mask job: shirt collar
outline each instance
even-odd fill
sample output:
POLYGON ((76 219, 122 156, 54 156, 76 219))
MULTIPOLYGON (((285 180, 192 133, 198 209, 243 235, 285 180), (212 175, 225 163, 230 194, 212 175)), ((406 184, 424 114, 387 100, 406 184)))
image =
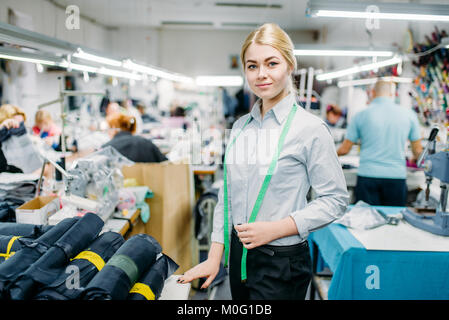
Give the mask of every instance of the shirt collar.
MULTIPOLYGON (((272 108, 267 112, 266 116, 271 112, 273 113, 278 123, 281 124, 288 115, 293 105, 296 101, 295 98, 294 93, 290 93, 280 101, 272 108)), ((250 113, 251 117, 255 119, 261 123, 261 116, 260 109, 261 99, 258 99, 255 103, 250 113)))
POLYGON ((379 103, 390 102, 394 102, 394 99, 391 97, 384 96, 380 96, 375 98, 372 100, 372 103, 379 103))

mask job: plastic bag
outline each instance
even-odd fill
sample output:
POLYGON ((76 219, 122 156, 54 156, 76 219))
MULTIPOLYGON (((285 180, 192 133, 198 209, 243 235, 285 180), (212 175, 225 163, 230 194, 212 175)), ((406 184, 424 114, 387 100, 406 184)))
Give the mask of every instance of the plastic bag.
POLYGON ((33 144, 28 134, 24 134, 19 136, 15 135, 11 135, 6 141, 2 142, 1 147, 8 164, 13 165, 21 169, 25 173, 30 173, 42 167, 43 161, 33 144))
POLYGON ((352 208, 351 210, 347 212, 344 216, 334 222, 338 223, 350 228, 362 230, 372 229, 383 225, 387 223, 385 219, 382 215, 378 213, 376 209, 368 204, 362 201, 358 201, 352 208))

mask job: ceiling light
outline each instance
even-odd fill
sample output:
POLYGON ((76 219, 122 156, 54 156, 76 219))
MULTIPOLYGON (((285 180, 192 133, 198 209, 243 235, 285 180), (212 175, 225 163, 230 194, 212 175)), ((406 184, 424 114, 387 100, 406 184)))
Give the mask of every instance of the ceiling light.
POLYGON ((298 56, 351 56, 374 57, 374 56, 381 57, 389 57, 394 55, 393 50, 387 49, 383 50, 379 49, 359 48, 345 47, 336 48, 331 48, 322 46, 308 45, 300 45, 294 50, 294 54, 298 56))
POLYGON ((403 3, 387 3, 379 2, 375 3, 369 2, 369 3, 350 1, 336 1, 315 0, 309 1, 306 11, 306 16, 317 17, 351 18, 368 19, 378 19, 418 21, 449 21, 449 5, 433 4, 403 3))
POLYGON ((399 57, 394 57, 394 58, 378 62, 368 64, 364 65, 356 66, 350 68, 332 72, 324 73, 316 76, 316 79, 319 81, 327 80, 341 77, 365 71, 370 71, 375 69, 392 65, 402 62, 402 59, 399 57))
POLYGON ((243 84, 243 78, 240 76, 199 76, 197 77, 196 78, 196 84, 199 86, 221 86, 225 87, 234 86, 242 86, 243 84))
POLYGON ((357 86, 375 84, 378 80, 389 81, 399 83, 412 83, 414 79, 410 78, 396 77, 383 77, 379 78, 375 77, 375 78, 362 79, 343 81, 338 81, 337 86, 341 88, 343 87, 352 86, 357 86))
POLYGON ((138 72, 144 73, 152 76, 166 79, 178 82, 190 83, 193 82, 193 79, 189 77, 179 74, 169 72, 158 69, 151 67, 138 64, 135 63, 129 59, 124 61, 123 66, 125 68, 138 72))
POLYGON ((80 48, 78 48, 76 52, 72 55, 75 57, 82 59, 91 61, 118 67, 122 65, 122 62, 117 60, 107 58, 91 54, 85 52, 80 48))

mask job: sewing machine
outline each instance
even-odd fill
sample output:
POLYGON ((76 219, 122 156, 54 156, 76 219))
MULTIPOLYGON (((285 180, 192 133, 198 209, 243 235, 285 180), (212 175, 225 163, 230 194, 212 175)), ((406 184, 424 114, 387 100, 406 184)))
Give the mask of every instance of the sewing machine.
MULTIPOLYGON (((416 227, 438 235, 449 236, 449 214, 447 206, 449 177, 449 149, 435 153, 435 139, 438 132, 438 128, 434 127, 431 132, 425 149, 419 158, 417 162, 418 167, 423 168, 426 176, 426 181, 427 187, 425 193, 425 201, 420 202, 413 208, 408 207, 402 211, 403 217, 407 222, 416 227), (439 179, 441 191, 439 201, 435 208, 426 204, 429 200, 429 186, 434 178, 439 179)), ((449 145, 449 140, 446 144, 449 145)))

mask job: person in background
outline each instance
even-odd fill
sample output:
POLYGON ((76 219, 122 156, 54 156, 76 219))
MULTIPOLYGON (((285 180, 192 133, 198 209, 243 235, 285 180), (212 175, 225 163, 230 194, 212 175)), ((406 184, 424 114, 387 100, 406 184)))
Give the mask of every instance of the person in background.
POLYGON ((136 130, 136 122, 135 118, 118 112, 107 117, 107 121, 110 127, 109 134, 112 139, 101 147, 111 146, 121 153, 122 155, 135 162, 160 162, 168 160, 160 151, 156 145, 154 145, 152 141, 143 137, 133 135, 136 130))
POLYGON ((146 109, 145 105, 141 102, 138 102, 136 106, 136 107, 140 114, 142 119, 143 123, 154 122, 156 122, 156 119, 151 116, 147 113, 146 114, 146 109))
POLYGON ((395 87, 393 82, 379 81, 374 85, 373 98, 367 109, 358 112, 349 123, 345 139, 337 152, 339 156, 349 153, 353 145, 360 140, 361 147, 360 156, 360 164, 358 170, 355 192, 356 201, 361 200, 371 205, 398 206, 405 206, 407 198, 406 171, 406 157, 405 153, 407 140, 411 141, 411 147, 415 163, 422 151, 420 128, 416 114, 411 109, 407 109, 394 103, 395 87))
POLYGON ((328 105, 326 109, 326 122, 329 126, 343 128, 345 125, 345 118, 342 109, 340 108, 336 105, 328 105))
POLYGON ((121 105, 129 116, 134 117, 136 122, 136 133, 138 133, 138 134, 143 132, 143 121, 140 113, 133 105, 131 100, 127 99, 126 99, 122 101, 121 105))
POLYGON ((12 164, 8 164, 1 147, 2 142, 6 141, 11 135, 17 135, 19 136, 26 133, 26 129, 24 123, 26 120, 26 115, 24 111, 18 107, 9 104, 5 104, 0 107, 0 172, 22 173, 22 170, 16 167, 12 164))
POLYGON ((183 128, 185 131, 189 126, 189 124, 185 117, 185 109, 181 106, 176 106, 170 110, 170 117, 166 118, 163 119, 163 125, 169 128, 183 128))
POLYGON ((49 145, 54 149, 57 149, 59 145, 59 139, 61 134, 61 130, 54 122, 50 113, 46 110, 38 110, 35 115, 35 124, 32 129, 34 135, 36 135, 45 140, 45 142, 49 145))

